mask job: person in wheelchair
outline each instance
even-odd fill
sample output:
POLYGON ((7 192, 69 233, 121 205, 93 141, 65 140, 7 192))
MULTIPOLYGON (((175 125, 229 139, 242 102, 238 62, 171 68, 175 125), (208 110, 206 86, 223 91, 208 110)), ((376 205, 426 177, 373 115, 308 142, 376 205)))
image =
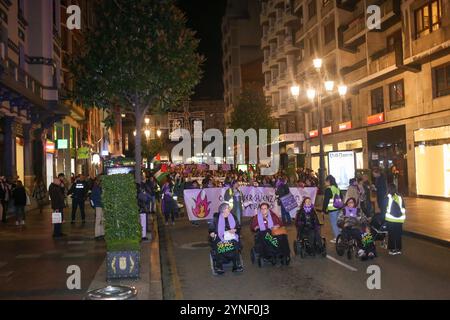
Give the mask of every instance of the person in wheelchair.
POLYGON ((301 241, 304 239, 308 239, 308 241, 311 246, 312 254, 319 253, 323 253, 324 247, 323 240, 321 236, 321 224, 318 217, 311 199, 307 196, 303 201, 299 211, 297 212, 296 221, 295 220, 297 231, 297 240, 301 241))
POLYGON ((358 257, 363 257, 365 253, 362 243, 362 231, 367 224, 365 217, 361 212, 359 208, 356 207, 356 200, 353 198, 349 198, 346 202, 344 207, 341 211, 338 218, 338 227, 342 229, 341 235, 345 241, 355 240, 357 244, 358 252, 358 257))
POLYGON ((236 217, 231 212, 230 205, 227 203, 222 203, 219 208, 219 212, 215 214, 213 220, 209 225, 209 238, 212 250, 211 252, 214 262, 214 268, 216 273, 220 275, 224 273, 223 264, 231 261, 233 264, 232 272, 243 272, 243 268, 240 262, 240 252, 241 248, 240 237, 240 226, 236 217))
POLYGON ((259 211, 257 215, 253 217, 251 224, 251 231, 255 233, 255 252, 265 259, 274 261, 275 263, 277 258, 285 259, 283 263, 289 264, 290 258, 290 250, 288 242, 287 233, 280 218, 272 211, 270 209, 270 205, 267 203, 262 203, 259 207, 259 211))

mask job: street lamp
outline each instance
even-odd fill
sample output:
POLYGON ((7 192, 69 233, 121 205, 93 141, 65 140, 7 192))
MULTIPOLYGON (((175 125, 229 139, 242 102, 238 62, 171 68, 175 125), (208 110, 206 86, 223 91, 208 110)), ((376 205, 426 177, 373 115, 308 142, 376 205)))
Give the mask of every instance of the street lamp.
MULTIPOLYGON (((325 89, 325 93, 330 94, 334 91, 335 86, 335 82, 331 80, 323 81, 322 70, 323 60, 319 58, 313 59, 313 65, 317 73, 318 73, 319 83, 316 88, 317 89, 309 87, 306 91, 306 95, 309 100, 314 103, 317 98, 318 124, 318 129, 320 144, 320 155, 319 176, 319 180, 320 188, 322 192, 324 191, 325 173, 325 154, 324 150, 323 127, 323 120, 321 116, 322 110, 322 102, 323 88, 325 89)), ((343 97, 347 94, 348 88, 342 84, 338 86, 337 90, 340 96, 343 97)), ((296 85, 291 86, 291 94, 297 99, 299 95, 300 91, 300 87, 296 85)))
POLYGON ((157 131, 157 134, 158 138, 161 138, 162 134, 162 132, 159 128, 157 131))

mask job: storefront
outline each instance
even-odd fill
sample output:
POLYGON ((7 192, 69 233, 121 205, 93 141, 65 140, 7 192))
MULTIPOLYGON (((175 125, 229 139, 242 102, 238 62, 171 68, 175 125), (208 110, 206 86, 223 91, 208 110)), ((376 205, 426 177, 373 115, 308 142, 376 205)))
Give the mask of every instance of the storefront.
POLYGON ((417 195, 422 196, 443 197, 450 198, 450 125, 441 127, 426 129, 421 129, 414 132, 415 160, 415 170, 417 191, 417 195))
POLYGON ((388 183, 393 183, 397 185, 398 189, 401 194, 409 194, 408 190, 407 157, 406 158, 407 151, 406 128, 404 125, 379 130, 369 131, 368 135, 369 165, 370 169, 376 168, 380 168, 385 175, 388 183))
POLYGON ((22 183, 24 183, 25 176, 24 161, 24 139, 20 137, 16 137, 16 167, 17 175, 22 183))
POLYGON ((47 140, 45 148, 46 156, 46 178, 47 186, 48 186, 52 183, 55 176, 54 167, 54 155, 56 151, 56 147, 54 142, 47 140))

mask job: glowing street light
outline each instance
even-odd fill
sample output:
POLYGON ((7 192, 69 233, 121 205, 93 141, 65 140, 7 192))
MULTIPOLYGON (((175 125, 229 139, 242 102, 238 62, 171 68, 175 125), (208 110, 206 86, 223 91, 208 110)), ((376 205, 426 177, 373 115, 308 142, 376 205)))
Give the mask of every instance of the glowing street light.
POLYGON ((145 118, 145 124, 148 125, 150 124, 150 118, 145 118))
POLYGON ((157 135, 159 139, 162 135, 162 132, 159 128, 157 131, 157 135))
POLYGON ((323 62, 323 60, 319 58, 317 58, 313 60, 313 64, 315 69, 320 70, 322 66, 323 62))
POLYGON ((293 96, 296 100, 299 97, 300 93, 300 87, 296 84, 292 86, 290 90, 291 90, 292 97, 293 96))
POLYGON ((334 87, 334 81, 325 81, 325 89, 328 93, 329 92, 333 91, 334 87))
POLYGON ((339 87, 338 85, 338 91, 340 96, 344 96, 346 95, 348 91, 348 87, 344 85, 340 85, 339 87))
POLYGON ((313 101, 315 99, 316 95, 316 90, 314 89, 308 89, 306 93, 309 100, 313 101))
POLYGON ((150 134, 151 134, 150 130, 146 129, 148 130, 145 130, 145 135, 147 139, 150 138, 150 134))

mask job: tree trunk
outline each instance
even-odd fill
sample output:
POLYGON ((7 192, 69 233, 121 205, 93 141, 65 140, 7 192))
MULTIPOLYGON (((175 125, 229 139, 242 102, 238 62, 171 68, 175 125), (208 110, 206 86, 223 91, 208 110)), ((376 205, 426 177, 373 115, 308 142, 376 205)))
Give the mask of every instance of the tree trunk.
POLYGON ((144 114, 138 110, 140 108, 137 108, 136 113, 135 111, 136 119, 136 127, 135 148, 135 177, 136 183, 141 184, 142 180, 141 170, 142 158, 142 127, 144 114))

